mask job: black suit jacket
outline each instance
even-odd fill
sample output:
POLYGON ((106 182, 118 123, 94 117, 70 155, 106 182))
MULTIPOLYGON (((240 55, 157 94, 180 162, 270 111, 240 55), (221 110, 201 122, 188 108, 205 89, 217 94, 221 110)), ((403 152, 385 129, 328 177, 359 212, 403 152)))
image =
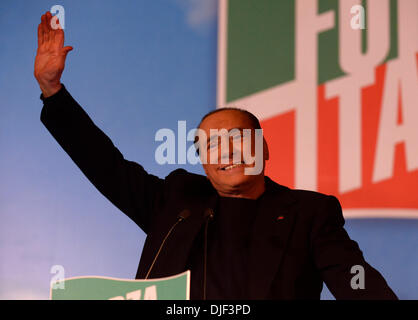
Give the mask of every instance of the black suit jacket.
MULTIPOLYGON (((253 228, 253 239, 250 245, 249 266, 252 271, 248 279, 248 299, 319 299, 324 281, 336 299, 397 299, 380 274, 366 262, 356 242, 351 240, 343 227, 344 220, 339 202, 335 197, 304 190, 293 190, 278 184, 266 177, 266 190, 260 205, 262 214, 257 214, 253 228), (350 284, 353 275, 350 271, 354 265, 363 266, 365 273, 365 289, 353 289, 350 284)), ((203 211, 209 207, 214 208, 218 197, 217 192, 205 176, 193 174, 181 169, 173 171, 164 180, 149 174, 137 163, 126 160, 112 142, 94 123, 64 87, 54 95, 45 99, 41 95, 44 105, 41 114, 41 121, 61 146, 98 190, 116 206, 133 220, 147 235, 136 277, 144 278, 163 239, 183 209, 188 209, 192 212, 191 216, 179 224, 166 242, 151 273, 150 278, 168 276, 185 271, 190 251, 204 223, 203 211)))

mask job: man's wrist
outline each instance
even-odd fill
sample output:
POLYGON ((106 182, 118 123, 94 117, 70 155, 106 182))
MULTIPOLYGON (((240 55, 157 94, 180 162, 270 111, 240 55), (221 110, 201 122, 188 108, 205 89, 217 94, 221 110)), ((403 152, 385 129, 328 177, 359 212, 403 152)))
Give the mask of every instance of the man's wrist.
POLYGON ((52 84, 44 85, 40 84, 40 87, 44 98, 47 98, 53 95, 59 91, 62 87, 61 83, 57 83, 59 84, 52 84))

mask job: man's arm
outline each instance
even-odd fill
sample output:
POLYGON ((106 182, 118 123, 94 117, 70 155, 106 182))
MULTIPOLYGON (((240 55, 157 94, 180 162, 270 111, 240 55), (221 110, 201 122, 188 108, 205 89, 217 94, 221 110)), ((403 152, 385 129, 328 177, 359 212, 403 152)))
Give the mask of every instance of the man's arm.
POLYGON ((35 63, 34 75, 38 82, 42 92, 41 98, 44 104, 41 114, 41 121, 61 146, 98 190, 133 220, 147 233, 152 216, 152 212, 158 212, 158 207, 162 202, 163 184, 164 180, 149 174, 138 164, 124 159, 122 155, 112 142, 92 121, 87 114, 73 98, 61 83, 60 78, 64 68, 66 56, 73 47, 63 47, 64 41, 64 34, 62 29, 52 30, 51 25, 52 15, 48 12, 42 16, 38 31, 38 48, 35 63))
POLYGON ((355 241, 351 240, 343 227, 345 222, 342 214, 342 210, 339 201, 334 196, 329 196, 323 209, 314 218, 314 224, 311 237, 312 249, 314 255, 315 263, 321 274, 322 278, 333 295, 337 299, 397 299, 396 295, 392 291, 380 273, 366 262, 358 245, 355 241), (352 279, 360 272, 351 273, 352 266, 359 266, 364 268, 364 289, 352 287, 352 279))
POLYGON ((47 98, 41 97, 45 103, 41 113, 41 120, 48 130, 66 152, 96 188, 116 206, 138 224, 144 232, 148 231, 151 212, 158 210, 158 206, 162 203, 162 196, 164 180, 149 174, 139 164, 126 160, 112 142, 92 121, 87 114, 72 97, 63 84, 61 89, 53 95, 47 98))

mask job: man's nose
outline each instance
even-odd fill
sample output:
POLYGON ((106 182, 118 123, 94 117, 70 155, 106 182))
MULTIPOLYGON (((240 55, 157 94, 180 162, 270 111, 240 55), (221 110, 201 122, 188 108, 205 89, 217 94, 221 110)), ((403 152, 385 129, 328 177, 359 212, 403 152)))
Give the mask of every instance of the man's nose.
POLYGON ((237 143, 234 143, 234 141, 233 137, 231 137, 226 141, 230 142, 228 144, 228 148, 220 148, 220 160, 222 161, 226 161, 224 160, 230 161, 234 159, 234 157, 241 156, 241 148, 238 148, 241 146, 237 146, 237 143))

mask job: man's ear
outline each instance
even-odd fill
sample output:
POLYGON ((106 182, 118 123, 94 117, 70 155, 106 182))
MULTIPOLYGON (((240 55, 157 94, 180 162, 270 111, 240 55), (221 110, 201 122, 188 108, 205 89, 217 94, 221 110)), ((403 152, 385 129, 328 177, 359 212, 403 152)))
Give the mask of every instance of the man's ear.
POLYGON ((268 145, 264 137, 263 138, 263 156, 264 160, 269 160, 269 152, 268 145))

